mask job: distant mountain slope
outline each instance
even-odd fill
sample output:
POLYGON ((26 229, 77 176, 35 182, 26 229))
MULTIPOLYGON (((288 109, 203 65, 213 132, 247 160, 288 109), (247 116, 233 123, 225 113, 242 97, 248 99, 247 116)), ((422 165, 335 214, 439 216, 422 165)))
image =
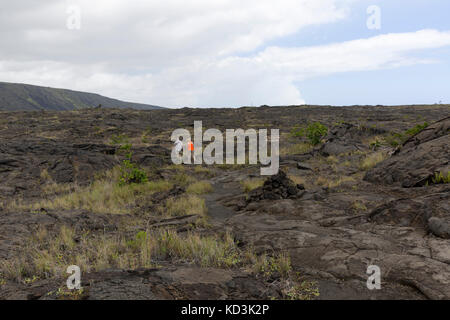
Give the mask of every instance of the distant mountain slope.
POLYGON ((39 110, 71 110, 84 108, 101 106, 107 108, 123 108, 146 109, 160 109, 161 107, 150 105, 136 103, 126 102, 102 96, 97 94, 75 91, 64 89, 60 89, 23 84, 10 83, 0 82, 0 111, 39 110))

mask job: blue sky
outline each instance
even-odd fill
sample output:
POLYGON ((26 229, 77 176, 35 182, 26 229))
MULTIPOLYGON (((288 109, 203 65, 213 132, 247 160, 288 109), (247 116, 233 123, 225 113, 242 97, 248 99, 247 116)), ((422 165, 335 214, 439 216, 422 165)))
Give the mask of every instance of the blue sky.
MULTIPOLYGON (((390 105, 409 104, 450 103, 450 47, 425 50, 414 55, 435 60, 435 64, 416 65, 405 67, 383 70, 360 72, 351 72, 331 75, 324 77, 309 79, 297 83, 302 93, 302 97, 310 104, 330 105, 379 104, 390 105)), ((384 0, 372 1, 357 2, 352 8, 350 17, 332 25, 312 26, 284 39, 274 41, 267 45, 288 46, 310 46, 370 37, 387 33, 395 33, 412 32, 423 29, 434 29, 442 31, 450 30, 450 1, 444 0, 384 0), (366 26, 367 15, 366 8, 374 4, 381 8, 381 30, 369 30, 366 26)))
POLYGON ((17 82, 92 92, 119 99, 176 108, 183 107, 238 107, 246 105, 291 105, 296 104, 353 105, 450 103, 448 85, 450 78, 450 0, 266 0, 195 0, 134 0, 132 5, 126 0, 49 0, 45 1, 21 0, 20 3, 4 1, 0 5, 0 81, 17 82), (367 29, 367 8, 374 5, 381 9, 381 30, 367 29))

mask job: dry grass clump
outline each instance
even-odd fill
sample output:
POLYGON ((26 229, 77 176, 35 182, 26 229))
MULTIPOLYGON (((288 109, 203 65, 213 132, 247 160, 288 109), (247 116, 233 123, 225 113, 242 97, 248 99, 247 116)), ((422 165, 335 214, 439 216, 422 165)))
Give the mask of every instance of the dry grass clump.
POLYGON ((316 185, 330 188, 330 189, 338 187, 342 184, 346 182, 354 182, 355 180, 353 177, 349 176, 341 176, 335 179, 329 178, 330 177, 319 176, 316 180, 316 185))
POLYGON ((254 259, 252 266, 254 273, 260 273, 266 276, 270 276, 276 272, 282 277, 287 278, 292 269, 290 257, 286 252, 282 252, 273 256, 269 256, 265 253, 258 257, 250 257, 250 260, 254 259))
POLYGON ((288 178, 294 182, 294 184, 298 185, 302 185, 307 189, 311 187, 312 185, 305 177, 301 176, 293 175, 289 175, 288 178))
POLYGON ((174 231, 160 231, 157 235, 157 247, 155 253, 160 258, 181 260, 197 264, 203 267, 232 267, 237 265, 241 262, 239 249, 231 236, 227 234, 220 240, 215 237, 208 236, 203 238, 197 234, 189 234, 185 237, 181 236, 174 231))
POLYGON ((287 146, 281 147, 280 151, 280 155, 283 156, 299 154, 302 154, 310 152, 313 148, 312 144, 306 143, 295 143, 297 144, 292 144, 287 146))
POLYGON ((368 170, 374 167, 379 163, 386 159, 387 158, 387 154, 384 152, 377 152, 366 156, 361 162, 359 167, 360 167, 361 170, 368 170))
POLYGON ((331 164, 336 164, 340 161, 339 160, 336 156, 331 155, 329 156, 324 160, 327 162, 327 163, 333 165, 331 164))
POLYGON ((363 202, 359 201, 354 201, 352 204, 352 208, 357 211, 366 211, 368 210, 366 206, 363 202))
POLYGON ((195 166, 194 171, 197 174, 203 174, 210 178, 215 176, 216 174, 212 169, 200 166, 195 166))
POLYGON ((164 169, 173 171, 177 171, 182 172, 186 171, 186 169, 185 165, 181 164, 177 165, 173 164, 169 165, 168 165, 164 167, 164 169))
POLYGON ((120 186, 117 182, 117 178, 118 170, 115 169, 98 176, 97 180, 85 187, 81 187, 77 185, 61 185, 51 182, 43 187, 43 192, 45 195, 65 193, 49 199, 45 199, 33 204, 24 204, 20 202, 11 202, 8 208, 39 210, 42 208, 49 209, 60 209, 64 210, 77 209, 83 209, 98 213, 108 213, 119 214, 129 212, 130 206, 135 206, 141 196, 161 191, 169 191, 172 187, 172 183, 163 180, 151 181, 139 184, 132 184, 120 186))
POLYGON ((177 173, 170 178, 170 181, 174 184, 180 186, 185 187, 195 182, 196 180, 196 179, 181 171, 177 171, 177 173))
POLYGON ((75 186, 73 183, 61 184, 56 183, 52 178, 47 169, 43 169, 40 174, 40 178, 43 183, 44 183, 41 188, 42 191, 44 195, 52 195, 56 194, 67 193, 74 190, 75 186))
POLYGON ((212 192, 213 190, 212 184, 207 181, 198 181, 188 186, 187 190, 186 191, 190 194, 195 194, 199 195, 212 192))
POLYGON ((264 254, 258 257, 250 250, 241 250, 231 235, 227 233, 221 236, 204 236, 190 232, 181 234, 174 230, 162 229, 142 231, 132 236, 113 234, 81 232, 77 234, 73 228, 62 226, 58 234, 50 234, 46 229, 40 229, 32 236, 19 255, 12 259, 0 261, 0 273, 2 278, 27 283, 41 279, 66 276, 66 270, 69 265, 78 265, 83 273, 115 268, 128 270, 132 269, 157 267, 160 261, 169 261, 173 263, 189 263, 205 267, 229 268, 238 267, 245 267, 265 276, 269 276, 277 272, 281 278, 288 278, 292 270, 290 259, 287 253, 281 253, 270 256, 264 254))
POLYGON ((176 198, 170 198, 166 200, 164 207, 160 207, 160 212, 165 216, 173 217, 176 216, 191 215, 195 214, 202 217, 206 217, 207 211, 205 200, 196 195, 188 195, 176 198))
POLYGON ((263 186, 264 182, 264 179, 258 178, 254 179, 249 179, 241 181, 241 186, 242 184, 243 191, 247 193, 259 187, 263 186))
POLYGON ((77 237, 76 243, 74 230, 68 227, 62 227, 59 234, 55 235, 45 234, 44 238, 32 237, 22 253, 14 259, 5 260, 0 262, 0 272, 4 278, 24 282, 40 279, 64 276, 68 265, 78 265, 83 272, 99 271, 112 268, 129 269, 156 267, 160 260, 192 263, 205 267, 222 267, 229 268, 242 263, 240 250, 229 233, 222 237, 206 236, 190 233, 182 235, 172 230, 159 230, 137 233, 133 238, 128 239, 124 236, 103 234, 97 235, 91 235, 85 233, 77 237))
POLYGON ((40 178, 45 181, 52 180, 52 179, 47 169, 43 169, 40 174, 40 178))
POLYGON ((305 185, 306 183, 306 179, 304 177, 300 176, 293 175, 289 175, 288 178, 294 182, 296 184, 300 184, 305 185))
POLYGON ((347 160, 343 162, 342 165, 342 166, 346 167, 350 167, 352 165, 351 161, 347 160))
POLYGON ((52 195, 69 193, 74 191, 76 187, 76 185, 71 183, 61 184, 59 184, 55 182, 45 183, 41 188, 41 192, 42 191, 44 195, 48 196, 52 195))
POLYGON ((161 192, 168 191, 173 188, 173 184, 168 181, 164 180, 158 180, 154 181, 151 181, 145 184, 146 188, 145 187, 142 189, 147 190, 148 190, 153 193, 154 192, 161 192))
POLYGON ((74 192, 48 200, 44 200, 33 205, 32 207, 37 210, 41 208, 56 209, 85 209, 92 212, 105 213, 112 213, 117 214, 129 212, 128 207, 136 205, 140 195, 160 191, 166 191, 171 188, 171 184, 165 181, 148 182, 141 184, 135 184, 120 186, 116 183, 111 181, 95 181, 90 186, 83 188, 77 188, 74 192))

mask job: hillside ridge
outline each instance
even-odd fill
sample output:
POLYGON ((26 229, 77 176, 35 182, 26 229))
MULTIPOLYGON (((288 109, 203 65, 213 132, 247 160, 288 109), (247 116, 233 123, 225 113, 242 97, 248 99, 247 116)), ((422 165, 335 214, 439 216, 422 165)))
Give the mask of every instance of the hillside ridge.
POLYGON ((0 111, 25 111, 48 110, 58 111, 67 110, 73 110, 101 106, 105 108, 130 108, 143 110, 158 109, 162 109, 162 107, 151 105, 123 101, 107 97, 94 93, 84 92, 66 89, 46 87, 27 84, 0 82, 0 111))

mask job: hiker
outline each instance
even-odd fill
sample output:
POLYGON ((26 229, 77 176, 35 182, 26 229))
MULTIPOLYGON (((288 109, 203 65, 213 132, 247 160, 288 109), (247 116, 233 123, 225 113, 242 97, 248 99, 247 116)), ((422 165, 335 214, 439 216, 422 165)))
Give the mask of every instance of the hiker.
POLYGON ((191 158, 194 163, 195 163, 195 159, 194 146, 193 142, 190 139, 188 142, 188 149, 191 153, 191 158))
MULTIPOLYGON (((179 159, 183 156, 179 154, 181 153, 179 152, 181 152, 183 148, 183 144, 181 140, 180 139, 180 138, 177 138, 175 142, 174 141, 174 146, 178 160, 179 159)), ((182 139, 182 136, 181 138, 182 139)))

